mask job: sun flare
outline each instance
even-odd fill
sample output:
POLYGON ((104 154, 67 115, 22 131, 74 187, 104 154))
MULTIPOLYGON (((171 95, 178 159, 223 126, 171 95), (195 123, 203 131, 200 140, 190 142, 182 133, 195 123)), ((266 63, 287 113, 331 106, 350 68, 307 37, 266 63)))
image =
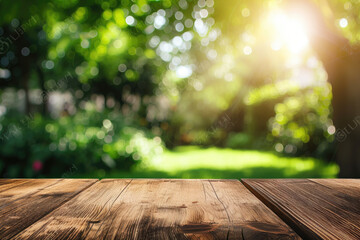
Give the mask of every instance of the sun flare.
POLYGON ((276 51, 282 49, 280 48, 285 47, 293 53, 300 53, 306 50, 309 46, 309 42, 306 31, 306 25, 304 20, 299 17, 290 16, 279 10, 270 13, 268 19, 269 26, 273 35, 273 40, 271 44, 271 48, 276 51))

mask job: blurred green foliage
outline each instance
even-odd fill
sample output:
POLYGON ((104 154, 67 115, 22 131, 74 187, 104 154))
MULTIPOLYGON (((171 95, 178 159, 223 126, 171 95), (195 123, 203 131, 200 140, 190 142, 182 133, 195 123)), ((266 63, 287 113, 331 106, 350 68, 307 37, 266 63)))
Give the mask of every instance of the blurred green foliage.
MULTIPOLYGON (((236 0, 223 1, 205 0, 113 0, 103 1, 95 0, 81 1, 37 0, 11 4, 7 0, 0 2, 0 93, 1 97, 0 112, 0 176, 19 177, 71 176, 75 174, 92 173, 101 177, 108 171, 139 169, 157 161, 165 146, 171 148, 182 145, 212 146, 275 151, 290 156, 310 156, 331 160, 333 152, 334 127, 331 119, 331 88, 322 64, 308 45, 298 51, 291 50, 291 41, 301 44, 292 38, 277 42, 279 35, 269 16, 283 7, 284 1, 236 0)), ((360 6, 355 0, 313 1, 338 30, 354 43, 360 40, 359 28, 360 20, 357 16, 360 6)))
POLYGON ((0 125, 2 129, 0 155, 0 172, 3 177, 70 177, 74 174, 89 173, 100 174, 111 169, 118 169, 129 170, 141 162, 141 166, 146 166, 150 161, 154 161, 163 153, 163 146, 160 138, 154 136, 145 129, 141 130, 138 126, 136 128, 124 122, 118 114, 109 112, 84 111, 72 116, 62 117, 56 120, 45 118, 38 114, 27 118, 16 116, 9 116, 1 119, 0 125))

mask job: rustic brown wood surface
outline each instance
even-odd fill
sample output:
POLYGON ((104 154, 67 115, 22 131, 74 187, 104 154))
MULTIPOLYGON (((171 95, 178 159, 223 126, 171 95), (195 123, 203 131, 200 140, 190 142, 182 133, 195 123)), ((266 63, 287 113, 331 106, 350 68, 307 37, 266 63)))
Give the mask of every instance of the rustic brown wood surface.
POLYGON ((7 190, 11 188, 13 188, 26 182, 30 180, 14 179, 0 179, 0 193, 7 190))
POLYGON ((0 192, 0 240, 9 239, 17 234, 27 227, 40 219, 53 210, 60 206, 65 202, 70 199, 81 191, 97 181, 98 180, 83 179, 79 180, 63 179, 39 179, 35 180, 30 180, 26 181, 22 180, 9 180, 9 184, 2 183, 2 186, 9 185, 7 190, 0 192))
POLYGON ((131 180, 123 179, 105 179, 91 186, 64 204, 19 233, 13 239, 300 239, 296 233, 290 228, 237 180, 197 180, 135 179, 131 180))
POLYGON ((205 180, 199 179, 189 180, 167 179, 105 179, 100 181, 85 179, 0 179, 0 239, 206 239, 302 239, 360 239, 360 180, 350 179, 293 179, 243 180, 243 184, 237 180, 205 180))
POLYGON ((243 179, 242 181, 253 193, 276 213, 305 239, 360 239, 360 179, 281 179, 283 180, 276 179, 272 180, 268 179, 243 179))

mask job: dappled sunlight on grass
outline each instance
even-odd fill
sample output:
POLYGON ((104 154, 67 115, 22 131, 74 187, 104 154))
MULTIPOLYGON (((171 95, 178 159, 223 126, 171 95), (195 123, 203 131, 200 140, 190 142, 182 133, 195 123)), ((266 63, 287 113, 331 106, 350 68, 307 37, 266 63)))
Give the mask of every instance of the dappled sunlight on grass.
POLYGON ((211 148, 203 149, 192 146, 187 147, 181 147, 177 148, 172 151, 168 150, 163 155, 161 161, 155 163, 151 163, 146 167, 136 169, 131 172, 122 172, 114 171, 98 175, 95 177, 106 178, 201 178, 224 178, 229 179, 252 178, 331 178, 336 177, 338 170, 338 166, 333 163, 326 163, 317 159, 311 158, 295 158, 278 156, 270 152, 263 152, 252 150, 240 150, 211 148))
POLYGON ((239 150, 211 148, 203 149, 191 147, 182 147, 172 151, 168 151, 164 154, 161 162, 152 165, 150 169, 167 172, 176 175, 180 173, 182 177, 193 177, 193 173, 201 173, 206 175, 207 178, 213 176, 205 172, 212 173, 220 177, 223 170, 235 177, 236 172, 247 177, 335 177, 338 171, 338 167, 334 164, 327 164, 319 160, 312 158, 299 158, 281 157, 269 152, 262 152, 250 150, 239 150))

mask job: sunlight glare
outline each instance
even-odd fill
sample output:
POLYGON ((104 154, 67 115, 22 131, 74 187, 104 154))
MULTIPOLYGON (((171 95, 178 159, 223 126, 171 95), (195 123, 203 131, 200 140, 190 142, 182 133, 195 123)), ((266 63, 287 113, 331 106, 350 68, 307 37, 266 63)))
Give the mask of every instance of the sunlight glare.
POLYGON ((342 18, 341 20, 340 18, 339 24, 341 28, 343 28, 347 27, 348 23, 347 19, 346 18, 342 18))
POLYGON ((280 49, 282 46, 286 46, 292 53, 300 53, 304 51, 308 48, 309 43, 306 31, 305 21, 304 21, 299 17, 292 17, 288 16, 284 13, 278 10, 271 13, 269 16, 270 29, 273 29, 274 40, 271 44, 272 49, 276 51, 280 49))
POLYGON ((246 55, 250 55, 252 52, 252 48, 249 46, 245 46, 243 50, 244 54, 246 55))

